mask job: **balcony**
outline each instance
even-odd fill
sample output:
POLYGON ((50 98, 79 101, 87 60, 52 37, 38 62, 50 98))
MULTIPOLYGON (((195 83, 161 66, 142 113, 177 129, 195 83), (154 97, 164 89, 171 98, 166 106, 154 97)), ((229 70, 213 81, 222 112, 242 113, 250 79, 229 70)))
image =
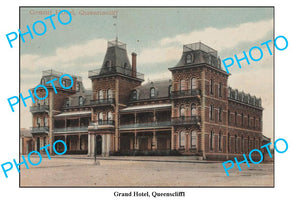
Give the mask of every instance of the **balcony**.
POLYGON ((201 96, 202 94, 200 89, 195 89, 191 90, 187 90, 173 91, 171 93, 171 97, 173 98, 186 97, 199 96, 199 95, 201 96))
POLYGON ((172 125, 194 125, 192 124, 200 125, 201 121, 201 117, 199 116, 185 116, 181 117, 173 117, 172 120, 172 125))
POLYGON ((37 106, 31 106, 30 108, 30 112, 35 113, 49 111, 49 105, 39 105, 37 106))
POLYGON ((121 124, 120 126, 120 130, 136 129, 140 129, 155 128, 166 128, 171 127, 171 121, 158 121, 156 122, 151 122, 139 123, 125 124, 121 124))
POLYGON ((100 120, 96 122, 91 122, 88 128, 88 130, 106 129, 113 128, 114 128, 115 122, 114 120, 100 120))
POLYGON ((72 133, 83 132, 87 132, 88 130, 88 126, 84 126, 80 127, 72 127, 58 128, 54 128, 54 133, 72 133))
POLYGON ((32 134, 37 133, 48 133, 49 131, 49 127, 47 126, 41 126, 39 127, 31 127, 31 132, 32 134))
POLYGON ((115 104, 115 100, 114 98, 111 98, 107 99, 102 99, 92 100, 90 101, 90 105, 94 106, 98 105, 96 106, 101 106, 115 104))

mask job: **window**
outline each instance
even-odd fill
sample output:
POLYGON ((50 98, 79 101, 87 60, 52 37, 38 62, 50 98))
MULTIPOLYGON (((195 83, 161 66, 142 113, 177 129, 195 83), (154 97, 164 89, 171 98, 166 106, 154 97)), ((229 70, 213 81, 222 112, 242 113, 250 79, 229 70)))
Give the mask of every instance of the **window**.
POLYGON ((213 131, 211 131, 210 134, 210 139, 209 146, 211 152, 213 149, 213 131))
POLYGON ((192 54, 188 54, 186 57, 186 62, 187 64, 192 63, 192 59, 193 61, 192 57, 193 59, 192 54))
POLYGON ((186 147, 185 146, 185 131, 181 131, 179 137, 179 144, 180 148, 186 147))
POLYGON ((127 69, 128 65, 127 63, 124 63, 124 69, 127 69))
POLYGON ((112 112, 108 112, 107 116, 107 120, 111 120, 109 121, 113 120, 113 116, 112 112))
POLYGON ((105 68, 110 68, 111 66, 111 64, 109 60, 108 59, 105 63, 105 68))
POLYGON ((258 125, 258 130, 262 129, 261 128, 261 118, 259 118, 258 125))
POLYGON ((241 119, 241 126, 245 125, 244 124, 244 114, 242 112, 241 119))
POLYGON ((168 90, 168 95, 171 96, 172 90, 172 85, 169 85, 168 90))
POLYGON ((48 118, 46 117, 44 117, 44 126, 48 126, 48 118))
POLYGON ((191 107, 191 116, 197 116, 196 108, 196 104, 192 104, 191 107))
POLYGON ((79 99, 79 106, 82 106, 84 101, 82 96, 80 96, 79 99))
POLYGON ((222 119, 222 108, 220 106, 219 111, 219 120, 221 123, 222 119))
POLYGON ((256 128, 256 119, 257 118, 253 117, 253 127, 256 128))
POLYGON ((180 80, 180 91, 182 91, 186 90, 186 84, 185 80, 180 80))
POLYGON ((110 89, 108 89, 107 92, 107 97, 108 99, 112 99, 113 97, 113 91, 110 89))
POLYGON ((244 153, 244 138, 245 137, 241 136, 241 142, 242 140, 241 148, 241 152, 244 153))
POLYGON ((47 97, 44 101, 44 105, 48 105, 48 99, 47 97))
POLYGON ((80 90, 80 83, 77 82, 76 85, 76 91, 79 92, 80 90))
POLYGON ((180 108, 180 117, 184 117, 185 115, 185 109, 184 105, 181 105, 180 108))
POLYGON ((219 97, 222 97, 222 84, 220 82, 218 88, 219 97))
POLYGON ((235 125, 237 125, 237 112, 235 112, 235 125))
POLYGON ((192 131, 191 134, 191 148, 196 148, 197 134, 197 132, 196 131, 192 131))
POLYGON ((103 114, 104 113, 100 112, 98 114, 98 123, 101 124, 102 124, 103 118, 103 114))
POLYGON ((210 92, 213 96, 213 80, 211 78, 210 83, 210 92))
POLYGON ((37 106, 40 106, 40 100, 38 99, 35 101, 37 102, 37 106))
POLYGON ((43 146, 47 146, 45 145, 47 144, 46 137, 43 137, 43 146))
POLYGON ((153 86, 150 90, 150 98, 154 98, 155 96, 155 88, 153 86))
POLYGON ((238 147, 237 139, 237 135, 235 135, 235 153, 237 153, 238 147))
POLYGON ((219 133, 219 137, 218 140, 219 138, 218 143, 218 150, 221 151, 222 151, 222 139, 221 141, 222 137, 222 135, 220 131, 219 133))
POLYGON ((192 78, 191 81, 191 90, 196 90, 197 88, 197 82, 196 78, 192 78))
POLYGON ((45 85, 45 79, 43 77, 41 80, 41 85, 45 85))
POLYGON ((247 119, 248 127, 250 127, 250 118, 248 113, 247 119))
POLYGON ((135 89, 132 93, 132 98, 133 100, 137 100, 137 91, 135 89))
POLYGON ((70 103, 69 98, 66 98, 65 104, 67 108, 68 106, 69 108, 70 103))
POLYGON ((37 127, 40 127, 41 125, 41 118, 39 116, 37 119, 37 127))
POLYGON ((66 87, 67 87, 66 80, 64 78, 62 81, 63 86, 66 87))
POLYGON ((104 99, 103 90, 99 90, 98 93, 98 100, 103 100, 104 99))
POLYGON ((213 105, 210 105, 209 114, 209 119, 212 120, 213 120, 213 105))

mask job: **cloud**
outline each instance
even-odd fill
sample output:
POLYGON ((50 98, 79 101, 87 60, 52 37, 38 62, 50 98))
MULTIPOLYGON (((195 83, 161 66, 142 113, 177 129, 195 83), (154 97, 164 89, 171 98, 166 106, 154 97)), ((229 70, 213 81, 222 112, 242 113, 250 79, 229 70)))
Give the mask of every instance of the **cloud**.
POLYGON ((255 41, 263 38, 269 33, 273 30, 273 20, 272 19, 268 20, 265 20, 257 22, 251 22, 243 23, 236 27, 228 27, 220 29, 211 27, 206 28, 200 31, 196 31, 184 34, 180 34, 173 37, 167 37, 160 40, 160 44, 164 46, 169 45, 175 43, 185 44, 192 43, 199 41, 205 41, 205 44, 212 47, 217 50, 220 51, 227 48, 232 48, 239 44, 238 43, 255 41))
POLYGON ((177 60, 179 60, 182 52, 181 48, 178 46, 176 47, 165 47, 149 48, 142 50, 140 54, 139 61, 137 61, 141 64, 152 63, 160 63, 168 61, 177 60))
POLYGON ((69 46, 70 47, 60 47, 56 49, 55 55, 46 56, 42 56, 33 54, 27 54, 21 55, 21 69, 24 69, 33 72, 38 70, 42 70, 52 68, 58 68, 64 67, 62 68, 74 66, 79 59, 86 58, 94 57, 101 53, 105 53, 106 49, 107 41, 103 39, 93 39, 81 44, 69 46))

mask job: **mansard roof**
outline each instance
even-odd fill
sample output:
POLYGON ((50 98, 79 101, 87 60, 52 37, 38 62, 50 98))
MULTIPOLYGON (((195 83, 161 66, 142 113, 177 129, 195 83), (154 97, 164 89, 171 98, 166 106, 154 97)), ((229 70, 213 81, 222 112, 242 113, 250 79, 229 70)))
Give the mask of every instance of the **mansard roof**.
POLYGON ((150 93, 151 88, 154 88, 155 94, 152 98, 160 98, 169 97, 169 88, 172 84, 172 80, 170 79, 163 79, 165 80, 154 81, 148 82, 142 85, 135 88, 136 89, 132 91, 132 94, 130 98, 132 100, 140 100, 151 99, 150 95, 151 91, 150 93), (133 97, 133 93, 136 92, 136 98, 133 97))
POLYGON ((251 105, 257 107, 262 107, 261 98, 257 98, 256 96, 252 96, 248 93, 249 94, 244 93, 243 91, 241 92, 236 89, 232 89, 231 87, 228 87, 228 99, 231 100, 237 101, 251 105))

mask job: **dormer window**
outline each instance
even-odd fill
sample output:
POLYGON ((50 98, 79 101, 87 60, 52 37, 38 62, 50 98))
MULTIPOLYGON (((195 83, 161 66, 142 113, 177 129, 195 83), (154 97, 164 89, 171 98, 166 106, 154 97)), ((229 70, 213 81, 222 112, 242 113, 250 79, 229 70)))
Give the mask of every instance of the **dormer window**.
POLYGON ((76 92, 79 92, 80 90, 80 85, 77 81, 76 88, 76 92))
POLYGON ((45 79, 43 77, 41 80, 41 85, 45 85, 45 79))
POLYGON ((79 99, 79 106, 82 106, 83 105, 83 101, 84 101, 82 96, 80 96, 79 99))
POLYGON ((137 100, 137 91, 135 89, 132 93, 132 98, 133 100, 137 100))
POLYGON ((127 63, 124 63, 124 69, 127 69, 128 65, 127 63))
POLYGON ((150 98, 154 98, 155 96, 155 88, 153 86, 150 90, 150 98))
POLYGON ((168 93, 170 97, 171 96, 172 90, 172 85, 169 85, 168 89, 168 93))
POLYGON ((193 55, 192 54, 188 54, 186 57, 186 62, 187 64, 192 63, 193 57, 193 55))
POLYGON ((111 63, 108 59, 105 63, 105 68, 110 68, 111 67, 111 63))

